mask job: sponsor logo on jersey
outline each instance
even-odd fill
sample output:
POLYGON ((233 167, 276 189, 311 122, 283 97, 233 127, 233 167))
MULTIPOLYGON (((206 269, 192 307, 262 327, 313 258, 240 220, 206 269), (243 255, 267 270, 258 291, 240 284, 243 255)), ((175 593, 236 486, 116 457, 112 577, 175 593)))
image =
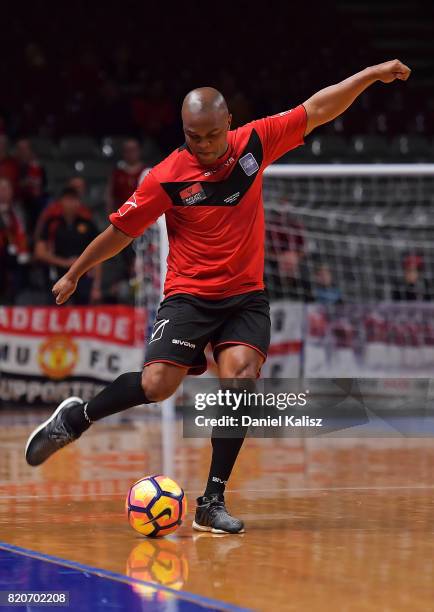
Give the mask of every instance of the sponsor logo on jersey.
POLYGON ((160 340, 163 334, 165 326, 169 321, 169 319, 165 320, 164 318, 163 320, 157 321, 154 324, 149 344, 155 341, 160 340))
POLYGON ((196 348, 196 345, 185 340, 176 339, 172 339, 172 343, 175 344, 189 348, 193 349, 196 348))
POLYGON ((216 173, 223 168, 231 166, 235 161, 235 158, 231 156, 222 164, 218 167, 204 172, 204 177, 210 176, 216 173))
POLYGON ((198 182, 180 191, 180 196, 184 204, 190 206, 202 201, 207 197, 204 191, 200 182, 198 182))
POLYGON ((259 170, 259 166, 253 154, 249 152, 245 155, 239 159, 239 163, 247 176, 251 176, 259 170))
POLYGON ((224 202, 227 203, 232 203, 236 201, 239 197, 240 196, 240 192, 237 192, 224 199, 224 202))

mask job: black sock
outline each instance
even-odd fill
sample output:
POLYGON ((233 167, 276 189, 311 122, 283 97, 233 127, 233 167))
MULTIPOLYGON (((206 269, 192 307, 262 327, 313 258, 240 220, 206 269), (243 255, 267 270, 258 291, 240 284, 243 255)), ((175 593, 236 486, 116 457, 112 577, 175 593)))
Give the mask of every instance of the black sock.
MULTIPOLYGON (((229 478, 247 433, 249 427, 237 426, 214 426, 212 432, 211 440, 213 450, 211 464, 207 483, 204 496, 208 497, 213 494, 223 495, 229 478)), ((221 379, 222 390, 235 394, 252 391, 255 389, 256 380, 247 379, 221 379)), ((231 410, 232 401, 229 399, 229 404, 219 410, 216 416, 219 417, 225 414, 232 415, 231 410)), ((242 414, 247 414, 247 408, 242 401, 239 407, 242 414)))
POLYGON ((238 455, 245 438, 243 437, 235 438, 213 437, 211 439, 213 451, 209 475, 205 491, 203 496, 208 497, 213 494, 223 495, 226 484, 229 478, 238 455))
POLYGON ((76 406, 68 412, 68 421, 74 430, 82 432, 86 430, 92 422, 97 421, 107 416, 120 412, 137 405, 151 403, 145 396, 141 383, 142 372, 132 372, 123 374, 105 388, 89 402, 83 406, 83 405, 76 406))

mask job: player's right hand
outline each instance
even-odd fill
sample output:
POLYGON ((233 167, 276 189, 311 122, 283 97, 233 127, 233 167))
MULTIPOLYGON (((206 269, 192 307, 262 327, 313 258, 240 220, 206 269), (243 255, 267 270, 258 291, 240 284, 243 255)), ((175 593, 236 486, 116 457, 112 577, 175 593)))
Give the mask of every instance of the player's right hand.
POLYGON ((77 285, 77 281, 72 279, 68 275, 64 275, 63 277, 59 279, 53 287, 52 292, 55 298, 57 305, 60 305, 67 301, 71 295, 75 292, 77 285))
POLYGON ((382 81, 384 83, 390 83, 396 80, 396 79, 406 81, 409 77, 411 73, 411 69, 397 59, 389 61, 377 65, 373 67, 378 80, 382 81))

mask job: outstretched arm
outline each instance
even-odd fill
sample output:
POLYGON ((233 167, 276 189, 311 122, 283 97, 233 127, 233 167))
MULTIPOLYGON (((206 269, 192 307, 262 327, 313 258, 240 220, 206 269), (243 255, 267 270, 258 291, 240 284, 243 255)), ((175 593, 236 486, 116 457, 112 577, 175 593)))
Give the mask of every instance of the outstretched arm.
POLYGON ((112 225, 94 239, 72 265, 66 273, 53 287, 52 292, 56 299, 56 304, 61 304, 68 300, 75 290, 79 279, 89 270, 98 264, 116 255, 134 240, 112 225))
POLYGON ((305 135, 309 134, 314 128, 332 120, 344 112, 364 90, 377 81, 385 83, 390 83, 397 79, 406 81, 410 75, 411 71, 408 67, 398 60, 393 60, 384 63, 369 67, 342 81, 319 91, 312 96, 303 104, 307 114, 307 126, 305 135))

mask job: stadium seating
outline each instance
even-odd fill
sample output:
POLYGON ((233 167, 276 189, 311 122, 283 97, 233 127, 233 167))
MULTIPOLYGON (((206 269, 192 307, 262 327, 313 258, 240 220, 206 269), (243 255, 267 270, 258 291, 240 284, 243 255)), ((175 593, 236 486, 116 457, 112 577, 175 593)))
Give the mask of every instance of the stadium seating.
POLYGON ((59 146, 59 154, 63 159, 76 160, 91 159, 100 155, 100 152, 96 142, 93 138, 82 136, 69 136, 61 139, 59 146))

